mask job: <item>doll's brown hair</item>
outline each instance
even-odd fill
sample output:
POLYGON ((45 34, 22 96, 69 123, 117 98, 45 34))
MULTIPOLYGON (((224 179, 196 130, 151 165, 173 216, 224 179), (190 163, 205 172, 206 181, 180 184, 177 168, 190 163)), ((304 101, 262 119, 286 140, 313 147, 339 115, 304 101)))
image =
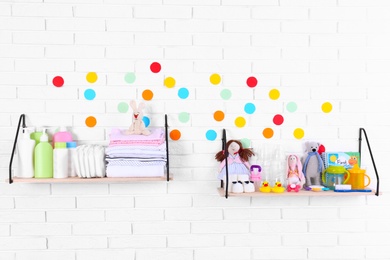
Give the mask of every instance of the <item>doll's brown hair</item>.
MULTIPOLYGON (((251 149, 245 148, 243 148, 243 146, 241 142, 237 140, 231 140, 226 143, 226 148, 228 148, 229 147, 231 143, 235 142, 240 145, 240 149, 238 153, 241 159, 245 162, 249 161, 249 157, 254 156, 254 154, 251 149)), ((221 151, 220 151, 215 155, 215 159, 219 162, 221 162, 225 159, 227 155, 225 157, 225 151, 223 150, 221 151)))

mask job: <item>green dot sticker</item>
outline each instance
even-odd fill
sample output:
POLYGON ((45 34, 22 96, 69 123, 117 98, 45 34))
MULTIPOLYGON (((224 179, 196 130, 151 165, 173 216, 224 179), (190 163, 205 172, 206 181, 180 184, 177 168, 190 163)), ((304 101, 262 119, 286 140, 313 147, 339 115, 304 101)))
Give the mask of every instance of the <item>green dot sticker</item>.
POLYGON ((220 93, 221 98, 225 100, 229 100, 230 99, 232 95, 231 91, 227 89, 223 89, 220 93))
POLYGON ((190 114, 186 112, 181 112, 178 116, 179 121, 182 123, 186 123, 188 122, 190 118, 190 114))
POLYGON ((286 106, 287 111, 291 113, 296 112, 298 107, 297 108, 297 104, 294 102, 289 102, 286 106))
POLYGON ((242 143, 243 148, 250 148, 251 146, 251 142, 248 138, 244 138, 239 141, 242 143))
POLYGON ((136 77, 135 73, 131 72, 127 73, 126 72, 124 79, 126 83, 131 84, 135 82, 136 78, 136 77))
POLYGON ((117 107, 118 111, 118 112, 123 113, 124 113, 128 112, 129 106, 126 102, 120 102, 117 107))

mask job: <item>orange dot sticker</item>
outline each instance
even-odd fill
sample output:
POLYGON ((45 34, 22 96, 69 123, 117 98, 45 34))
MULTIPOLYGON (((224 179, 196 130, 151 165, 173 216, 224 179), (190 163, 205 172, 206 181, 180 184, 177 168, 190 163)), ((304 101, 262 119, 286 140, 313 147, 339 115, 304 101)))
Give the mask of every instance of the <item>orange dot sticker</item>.
POLYGON ((154 95, 152 91, 148 89, 147 89, 143 91, 142 94, 143 99, 147 101, 152 100, 152 99, 154 95))
POLYGON ((97 121, 95 117, 91 116, 90 116, 86 118, 85 121, 86 126, 91 127, 91 128, 94 127, 97 123, 97 121))
POLYGON ((175 141, 179 140, 181 137, 181 132, 179 130, 175 129, 171 131, 170 134, 170 138, 175 141))
POLYGON ((98 77, 96 72, 89 72, 86 76, 86 78, 87 82, 91 83, 95 83, 97 81, 98 77))
POLYGON ((304 130, 300 128, 296 128, 293 133, 294 137, 297 139, 302 139, 304 136, 304 130))
POLYGON ((224 120, 225 115, 223 111, 217 110, 219 111, 215 111, 214 114, 214 119, 219 122, 224 120))
POLYGON ((274 134, 274 132, 272 128, 265 128, 263 131, 263 136, 268 139, 272 138, 274 134))
POLYGON ((167 88, 173 88, 175 86, 176 82, 174 78, 172 77, 167 77, 166 79, 165 77, 164 84, 167 88))

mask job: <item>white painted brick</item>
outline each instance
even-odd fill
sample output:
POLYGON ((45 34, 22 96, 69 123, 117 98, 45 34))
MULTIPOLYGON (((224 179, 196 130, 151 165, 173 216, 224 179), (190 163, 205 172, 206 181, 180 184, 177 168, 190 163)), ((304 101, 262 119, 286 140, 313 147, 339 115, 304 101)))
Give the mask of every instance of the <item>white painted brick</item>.
POLYGON ((16 197, 15 200, 15 208, 20 209, 73 209, 76 207, 76 203, 75 198, 69 197, 16 197))
MULTIPOLYGON (((29 86, 27 87, 18 87, 17 90, 17 94, 20 99, 39 99, 43 97, 45 97, 49 99, 77 99, 78 97, 78 93, 77 89, 73 88, 67 88, 66 86, 59 88, 51 87, 49 88, 45 86, 46 87, 35 87, 33 88, 29 86)), ((38 118, 33 116, 32 116, 33 119, 38 118)), ((45 115, 40 115, 43 116, 45 115)))
POLYGON ((84 17, 89 18, 93 17, 114 18, 132 18, 133 16, 133 7, 130 5, 122 5, 102 4, 92 4, 88 5, 77 5, 73 7, 74 11, 74 16, 77 17, 84 17))
POLYGON ((271 7, 265 7, 261 6, 263 7, 254 7, 252 10, 252 18, 256 19, 267 20, 271 19, 272 20, 303 20, 308 19, 309 15, 309 11, 307 8, 277 7, 269 6, 271 7))
POLYGON ((367 8, 367 19, 372 20, 387 20, 389 16, 390 10, 390 8, 388 7, 380 7, 382 8, 377 7, 373 7, 371 8, 367 8))
POLYGON ((35 259, 50 260, 48 259, 65 260, 76 260, 76 256, 75 252, 68 251, 46 250, 34 251, 28 250, 30 251, 18 251, 16 254, 16 259, 19 260, 30 260, 31 258, 35 259))
POLYGON ((223 30, 223 24, 221 21, 207 20, 167 20, 166 23, 165 31, 171 33, 221 33, 223 30))
MULTIPOLYGON (((207 5, 220 5, 220 1, 216 0, 196 0, 198 1, 190 0, 183 0, 185 1, 179 0, 168 0, 164 2, 164 4, 169 5, 178 5, 176 4, 185 5, 197 6, 200 5, 200 6, 207 5)), ((158 4, 161 2, 157 1, 157 5, 158 4)))
POLYGON ((322 220, 327 219, 336 219, 338 216, 338 211, 336 207, 332 208, 316 207, 312 207, 314 208, 305 208, 298 211, 292 208, 288 208, 282 209, 282 218, 288 220, 295 220, 299 219, 303 220, 306 219, 310 220, 314 219, 318 219, 322 220))
POLYGON ((251 40, 252 38, 252 45, 255 46, 265 46, 269 47, 270 46, 272 47, 279 46, 304 47, 310 46, 309 45, 309 35, 302 34, 298 34, 276 33, 272 34, 262 33, 261 35, 259 34, 252 35, 251 40))
POLYGON ((251 36, 248 32, 248 34, 236 33, 215 33, 211 39, 208 34, 197 33, 192 36, 193 40, 193 45, 196 46, 250 46, 251 44, 251 36))
POLYGON ((252 222, 250 228, 251 233, 277 233, 275 234, 282 233, 298 233, 307 232, 307 222, 303 221, 287 221, 289 220, 279 221, 281 220, 274 221, 268 220, 270 221, 252 222))
POLYGON ((74 38, 75 44, 80 44, 85 45, 83 44, 92 45, 104 45, 108 46, 123 45, 132 45, 134 42, 134 37, 133 33, 127 32, 78 32, 74 33, 74 38))
POLYGON ((73 17, 72 7, 71 5, 57 4, 52 4, 44 3, 46 4, 32 3, 18 3, 12 5, 12 16, 33 17, 73 17))
POLYGON ((44 55, 44 48, 41 46, 21 45, 2 45, 0 51, 0 53, 1 57, 5 57, 9 58, 13 57, 14 58, 42 58, 44 55))
POLYGON ((143 33, 139 32, 141 33, 135 33, 134 38, 134 44, 137 45, 141 46, 145 45, 149 45, 152 43, 156 43, 160 46, 181 46, 192 45, 192 37, 190 34, 172 33, 143 33))
POLYGON ((311 233, 347 233, 360 232, 365 230, 365 225, 366 225, 364 220, 352 220, 348 219, 350 220, 333 221, 308 221, 309 231, 311 233), (361 227, 362 228, 357 228, 357 227, 361 227))
POLYGON ((164 26, 164 22, 163 20, 155 19, 124 19, 118 18, 120 19, 106 19, 106 27, 108 32, 114 31, 115 32, 163 32, 165 27, 164 26))
POLYGON ((366 43, 366 37, 365 35, 357 34, 353 34, 349 33, 351 34, 314 34, 310 35, 310 46, 317 47, 365 47, 366 43))
POLYGON ((160 236, 154 235, 156 236, 138 235, 134 235, 130 236, 123 236, 117 237, 113 236, 108 238, 109 249, 110 248, 148 248, 149 250, 155 248, 165 248, 166 246, 166 237, 164 236, 160 236))
MULTIPOLYGON (((204 73, 215 70, 222 74, 233 73, 251 73, 251 61, 235 61, 225 60, 221 61, 217 64, 212 64, 208 61, 198 61, 194 62, 194 69, 196 72, 200 72, 204 73)), ((235 56, 240 54, 234 54, 238 49, 229 50, 225 49, 224 51, 224 55, 226 59, 236 59, 239 57, 235 56)), ((246 60, 251 52, 250 49, 247 53, 243 52, 241 58, 246 60)))
POLYGON ((205 235, 182 235, 168 236, 168 247, 177 248, 191 248, 212 247, 219 247, 224 246, 224 236, 222 235, 212 235, 209 234, 205 235))
POLYGON ((283 59, 300 60, 323 60, 321 59, 330 60, 334 60, 338 59, 338 50, 335 48, 321 48, 316 47, 312 48, 283 48, 282 51, 282 57, 283 59))
POLYGON ((280 32, 280 22, 278 21, 269 21, 253 20, 245 21, 239 20, 237 21, 228 21, 224 22, 224 32, 232 32, 236 33, 240 32, 249 33, 276 33, 280 32))
POLYGON ((253 71, 256 73, 281 73, 279 72, 286 73, 307 73, 309 70, 309 65, 307 61, 286 61, 284 60, 280 61, 276 60, 268 61, 269 60, 265 61, 259 60, 261 61, 256 61, 253 65, 253 71))
POLYGON ((244 234, 248 233, 250 229, 249 227, 250 223, 240 222, 241 223, 233 222, 195 222, 191 223, 191 233, 198 234, 244 234))
POLYGON ((168 59, 191 59, 196 60, 221 59, 223 54, 223 52, 222 48, 218 47, 213 47, 201 46, 199 47, 179 47, 174 49, 170 48, 165 49, 165 57, 168 59))
POLYGON ((248 234, 240 235, 226 235, 225 239, 226 243, 225 241, 226 246, 231 247, 237 247, 235 246, 244 247, 258 247, 259 245, 267 247, 281 246, 282 242, 282 236, 277 234, 277 232, 272 233, 274 234, 271 233, 267 234, 267 233, 259 235, 248 234))
POLYGON ((233 20, 248 19, 250 18, 251 10, 249 7, 244 6, 240 7, 236 6, 197 6, 193 8, 193 18, 196 19, 205 19, 228 20, 233 20))
POLYGON ((2 59, 2 61, 0 65, 0 71, 6 71, 11 72, 9 71, 14 71, 15 68, 14 63, 15 63, 13 59, 2 59))
POLYGON ((11 235, 10 234, 10 226, 5 224, 1 224, 0 227, 0 237, 7 236, 11 235))
POLYGON ((3 44, 11 44, 12 42, 12 32, 10 31, 0 31, 0 43, 3 44))
POLYGON ((337 23, 333 21, 311 21, 307 20, 309 21, 286 21, 282 22, 281 27, 281 31, 284 33, 336 33, 337 31, 337 23))
POLYGON ((366 17, 366 8, 358 7, 331 7, 327 8, 322 7, 318 8, 310 8, 310 19, 315 20, 364 20, 366 17))
POLYGON ((364 247, 350 246, 339 246, 335 247, 310 247, 308 250, 308 256, 309 258, 318 259, 322 259, 326 253, 327 260, 328 259, 359 259, 363 256, 365 255, 365 249, 364 247))
POLYGON ((32 237, 28 238, 18 237, 16 238, 12 237, 8 237, 6 238, 0 237, 0 248, 2 251, 9 250, 29 250, 46 249, 46 238, 40 237, 32 237))
MULTIPOLYGON (((375 246, 365 247, 365 254, 367 258, 387 259, 386 258, 390 253, 390 249, 389 247, 375 246)), ((361 246, 360 248, 362 248, 361 246)))
MULTIPOLYGON (((133 182, 135 183, 121 184, 110 184, 110 194, 115 195, 123 195, 144 194, 150 194, 148 195, 166 193, 167 186, 167 182, 133 182)), ((138 206, 137 203, 137 199, 139 198, 135 198, 136 207, 138 206)))
POLYGON ((151 223, 139 222, 138 223, 134 223, 132 224, 133 230, 133 234, 136 235, 156 235, 154 234, 161 235, 184 234, 190 233, 191 230, 190 223, 186 222, 155 222, 151 223))
MULTIPOLYGON (((224 51, 224 58, 226 59, 245 60, 261 60, 280 59, 281 55, 281 50, 278 48, 270 48, 260 47, 262 48, 249 47, 244 49, 241 47, 236 47, 234 48, 225 48, 224 51)), ((235 73, 240 71, 237 67, 241 67, 240 62, 236 61, 236 69, 235 73)))
POLYGON ((134 199, 133 197, 121 196, 116 196, 108 197, 104 196, 101 196, 97 197, 77 197, 77 208, 93 209, 97 209, 99 208, 103 209, 112 208, 130 208, 134 207, 134 199))
POLYGON ((224 247, 214 247, 216 248, 206 249, 195 249, 194 252, 194 260, 204 260, 208 259, 219 260, 236 260, 238 259, 243 260, 247 260, 251 259, 251 252, 250 248, 246 247, 236 247, 232 248, 232 247, 228 248, 224 247))
MULTIPOLYGON (((105 54, 105 50, 103 47, 95 46, 73 46, 75 45, 67 46, 60 46, 56 45, 58 46, 50 46, 46 47, 45 52, 45 57, 50 58, 55 58, 62 59, 60 58, 75 59, 88 59, 103 58, 105 54)), ((59 69, 57 70, 60 71, 66 71, 63 69, 64 70, 59 69)))
POLYGON ((50 237, 46 240, 48 240, 48 249, 62 250, 67 249, 96 249, 107 248, 107 238, 105 237, 91 236, 84 236, 80 237, 76 236, 57 236, 55 237, 50 237))
POLYGON ((366 232, 364 236, 357 236, 356 234, 350 233, 341 233, 339 236, 339 244, 343 246, 367 246, 365 247, 372 246, 386 246, 388 247, 390 242, 385 238, 388 237, 388 233, 384 232, 376 232, 370 233, 366 232))
POLYGON ((194 182, 196 181, 190 182, 192 183, 186 182, 182 182, 176 181, 170 183, 168 188, 168 192, 172 194, 180 194, 199 193, 203 193, 201 194, 207 193, 211 194, 215 193, 215 187, 216 187, 214 182, 210 182, 206 183, 202 181, 194 182))
POLYGON ((2 3, 1 5, 0 3, 0 16, 10 16, 11 14, 11 6, 10 4, 6 4, 2 3))
POLYGON ((333 6, 337 6, 337 1, 335 0, 293 0, 281 0, 280 3, 281 6, 303 6, 307 7, 308 6, 320 6, 324 7, 333 6))
POLYGON ((106 50, 106 57, 109 58, 119 58, 138 59, 159 59, 163 57, 163 49, 158 47, 107 47, 106 50))
POLYGON ((24 31, 29 30, 27 31, 45 30, 45 19, 41 17, 0 17, 0 30, 24 31))
MULTIPOLYGON (((366 68, 366 66, 365 62, 359 61, 360 62, 354 61, 312 61, 314 62, 310 62, 310 71, 314 73, 361 73, 365 72, 366 68)), ((368 63, 368 70, 370 70, 370 67, 368 63)))
POLYGON ((72 224, 72 234, 75 235, 88 235, 92 236, 105 235, 127 235, 132 234, 132 227, 131 223, 125 222, 92 222, 90 223, 76 223, 72 224))
MULTIPOLYGON (((104 102, 100 101, 87 101, 82 100, 78 101, 60 100, 52 100, 44 102, 46 103, 46 110, 51 112, 54 113, 95 113, 93 114, 100 113, 104 113, 105 108, 104 106, 104 102)), ((97 96, 100 93, 96 93, 97 96)))
POLYGON ((28 84, 32 86, 41 85, 45 85, 46 83, 46 75, 42 73, 33 73, 23 72, 25 73, 17 72, 11 72, 9 73, 1 73, 0 81, 0 85, 22 85, 26 84, 26 77, 28 80, 28 84))
POLYGON ((106 210, 105 215, 106 213, 106 221, 130 221, 134 222, 139 221, 162 221, 164 218, 164 210, 162 209, 127 209, 123 210, 106 210))
POLYGON ((372 47, 378 46, 379 47, 383 47, 388 46, 388 45, 390 41, 390 35, 386 34, 382 34, 378 33, 378 34, 371 33, 371 35, 370 33, 368 38, 367 36, 367 46, 372 47))
POLYGON ((191 249, 172 249, 166 248, 168 249, 143 249, 137 250, 137 259, 142 260, 156 259, 165 260, 193 260, 193 250, 191 249))
POLYGON ((0 183, 0 195, 5 196, 33 196, 46 195, 50 195, 50 185, 48 184, 34 184, 34 185, 18 183, 13 183, 11 186, 7 183, 0 183))
POLYGON ((45 71, 53 72, 60 71, 74 71, 75 68, 74 63, 72 60, 40 60, 30 59, 28 60, 16 60, 15 63, 15 69, 16 71, 25 72, 31 72, 38 71, 36 72, 45 71))
POLYGON ((165 210, 165 219, 171 221, 193 221, 222 220, 223 216, 223 213, 221 209, 215 209, 199 208, 201 209, 193 208, 170 208, 165 210))
POLYGON ((13 42, 19 44, 50 44, 48 45, 57 44, 73 44, 74 42, 74 34, 70 32, 68 33, 64 32, 60 33, 56 32, 38 31, 22 31, 18 32, 18 31, 13 33, 12 38, 13 38, 13 42))
POLYGON ((0 256, 2 260, 4 259, 5 260, 15 260, 15 252, 0 252, 0 256))
POLYGON ((144 19, 144 18, 149 19, 188 19, 192 17, 192 8, 188 6, 172 5, 166 5, 160 6, 157 5, 153 6, 135 6, 134 9, 134 17, 144 19))
POLYGON ((72 185, 64 184, 53 184, 52 183, 51 188, 52 195, 65 195, 69 196, 82 195, 108 195, 109 193, 109 189, 107 184, 70 184, 72 185))
POLYGON ((283 245, 286 246, 336 246, 338 243, 338 239, 337 235, 333 234, 314 234, 310 233, 312 234, 284 234, 282 238, 283 240, 283 245))
POLYGON ((136 208, 167 208, 186 207, 190 207, 192 204, 192 200, 191 196, 187 195, 172 195, 168 196, 139 196, 135 197, 135 204, 136 208))
POLYGON ((71 224, 67 224, 57 223, 53 224, 45 223, 34 223, 30 224, 22 223, 18 223, 16 224, 12 224, 11 227, 11 235, 14 236, 46 236, 71 235, 72 229, 72 228, 71 224))
POLYGON ((338 82, 338 79, 337 74, 333 73, 334 74, 328 73, 311 73, 303 77, 298 74, 283 74, 281 77, 282 85, 287 87, 292 86, 311 86, 309 87, 318 86, 337 86, 338 82))
POLYGON ((2 114, 1 116, 0 114, 0 126, 7 126, 7 127, 11 126, 11 120, 10 115, 6 115, 2 114))
POLYGON ((50 18, 46 19, 46 30, 51 31, 105 31, 106 25, 105 26, 105 21, 103 19, 91 18, 87 19, 79 18, 50 18))
POLYGON ((51 210, 46 213, 47 217, 47 222, 55 223, 60 222, 83 222, 100 221, 104 221, 104 211, 100 210, 65 210, 67 211, 61 210, 51 210))
MULTIPOLYGON (((75 70, 78 71, 98 71, 110 73, 110 72, 114 72, 118 73, 118 71, 122 71, 122 85, 124 84, 123 80, 124 76, 124 72, 130 72, 134 70, 134 65, 130 64, 126 64, 121 60, 110 60, 104 59, 106 60, 100 59, 94 60, 88 59, 84 59, 82 60, 76 60, 75 65, 75 70)), ((108 74, 104 74, 106 75, 99 75, 100 84, 107 85, 106 78, 108 74)), ((99 84, 97 81, 96 83, 92 83, 95 85, 99 84)), ((78 85, 81 82, 77 82, 78 85)))
POLYGON ((280 247, 279 246, 277 250, 266 250, 263 248, 256 248, 253 250, 253 254, 256 260, 257 259, 307 259, 307 249, 305 248, 288 246, 290 247, 280 247))
POLYGON ((226 208, 228 209, 224 209, 224 219, 229 220, 243 220, 241 221, 249 220, 253 221, 258 220, 262 220, 273 219, 271 220, 281 219, 281 214, 280 209, 262 208, 261 209, 253 208, 241 209, 243 208, 235 209, 237 208, 230 209, 232 208, 226 208))
MULTIPOLYGON (((91 259, 100 260, 108 260, 112 259, 121 260, 135 260, 135 250, 131 249, 111 250, 94 250, 93 251, 87 250, 77 251, 77 260, 87 260, 91 259)), ((137 258, 138 256, 138 251, 137 253, 137 258)))

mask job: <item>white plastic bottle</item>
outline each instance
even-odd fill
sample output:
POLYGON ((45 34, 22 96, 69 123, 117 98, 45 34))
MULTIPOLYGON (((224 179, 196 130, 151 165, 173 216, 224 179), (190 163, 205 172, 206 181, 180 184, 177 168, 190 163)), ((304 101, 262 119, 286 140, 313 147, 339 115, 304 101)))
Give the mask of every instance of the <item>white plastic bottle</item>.
POLYGON ((53 151, 53 178, 68 178, 68 151, 66 147, 66 143, 64 142, 55 142, 55 147, 53 151))
POLYGON ((77 157, 76 146, 77 148, 77 143, 73 141, 71 142, 66 142, 66 146, 68 150, 68 158, 69 156, 68 163, 68 171, 69 177, 75 177, 77 176, 75 168, 74 160, 76 160, 73 158, 77 157))
POLYGON ((16 175, 21 178, 33 178, 34 176, 34 165, 33 160, 35 144, 35 140, 31 139, 30 136, 30 132, 28 128, 23 128, 21 138, 19 138, 17 145, 18 162, 17 173, 16 175))

